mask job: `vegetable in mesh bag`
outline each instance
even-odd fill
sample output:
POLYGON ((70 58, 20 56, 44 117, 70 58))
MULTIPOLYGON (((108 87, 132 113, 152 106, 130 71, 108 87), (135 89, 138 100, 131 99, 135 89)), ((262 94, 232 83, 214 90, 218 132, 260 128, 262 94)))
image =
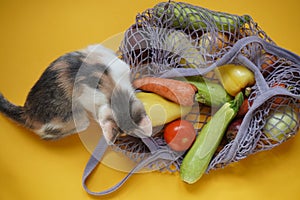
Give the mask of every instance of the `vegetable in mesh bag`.
POLYGON ((142 102, 145 108, 147 115, 150 117, 152 124, 153 127, 160 126, 186 115, 191 111, 192 107, 193 106, 180 106, 180 105, 170 101, 154 93, 152 93, 140 92, 136 94, 137 98, 142 102))
POLYGON ((194 103, 194 95, 197 89, 190 84, 182 81, 170 79, 154 77, 142 77, 144 78, 137 79, 133 81, 133 86, 136 88, 142 89, 142 90, 155 93, 157 94, 180 105, 187 106, 192 106, 194 103))
POLYGON ((173 30, 168 33, 167 32, 165 43, 165 49, 169 50, 169 51, 173 52, 181 57, 180 63, 184 65, 186 65, 186 67, 195 68, 205 65, 205 60, 196 47, 196 46, 191 43, 191 40, 188 35, 181 31, 173 30))
MULTIPOLYGON (((127 30, 121 48, 125 61, 132 65, 132 67, 139 67, 140 64, 150 64, 156 69, 145 69, 146 73, 162 71, 163 67, 166 71, 172 67, 205 68, 215 60, 220 57, 243 35, 245 31, 250 32, 249 27, 252 19, 248 15, 240 16, 219 12, 213 11, 186 3, 169 1, 157 4, 154 8, 147 10, 140 15, 137 15, 136 23, 127 30)), ((264 35, 262 31, 260 35, 264 35)))
POLYGON ((214 70, 215 73, 218 78, 227 92, 231 95, 234 96, 247 86, 253 86, 255 82, 255 78, 253 72, 251 71, 247 68, 243 66, 239 65, 227 64, 228 65, 224 65, 220 66, 214 70))
POLYGON ((281 106, 277 109, 271 111, 264 127, 263 128, 263 133, 271 140, 278 142, 282 141, 289 137, 289 133, 293 132, 297 126, 297 122, 298 124, 299 122, 297 114, 293 108, 288 105, 283 105, 285 106, 281 106))
POLYGON ((182 180, 190 184, 194 183, 201 178, 201 176, 205 173, 210 162, 216 150, 222 139, 227 127, 236 115, 243 100, 243 94, 241 91, 235 98, 233 101, 225 103, 212 117, 207 124, 204 125, 202 129, 199 133, 194 144, 185 156, 182 162, 180 169, 180 176, 182 180))
POLYGON ((187 3, 181 2, 176 2, 170 1, 172 2, 165 3, 165 2, 157 4, 153 9, 153 14, 157 16, 157 17, 161 19, 165 18, 170 20, 171 25, 175 28, 186 28, 194 30, 199 29, 205 29, 212 26, 216 27, 220 30, 224 30, 231 31, 237 28, 250 21, 250 16, 246 15, 241 16, 233 15, 225 13, 211 11, 207 9, 201 8, 187 3), (213 19, 208 25, 207 19, 213 19))
POLYGON ((195 96, 195 100, 205 105, 215 107, 219 107, 223 105, 226 102, 230 101, 232 98, 224 89, 221 85, 201 76, 192 76, 184 78, 187 80, 187 81, 197 87, 197 92, 195 96))

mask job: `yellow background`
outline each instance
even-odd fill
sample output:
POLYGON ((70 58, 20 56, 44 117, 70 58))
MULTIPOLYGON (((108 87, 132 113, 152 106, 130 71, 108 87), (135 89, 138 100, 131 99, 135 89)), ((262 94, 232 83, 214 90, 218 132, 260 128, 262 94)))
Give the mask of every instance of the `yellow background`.
MULTIPOLYGON (((78 49, 93 43, 99 43, 114 35, 124 31, 133 23, 137 13, 155 5, 158 1, 124 0, 120 1, 52 0, 47 1, 33 0, 22 1, 12 0, 0 0, 0 90, 8 99, 17 104, 23 104, 27 94, 32 86, 51 61, 66 52, 78 49)), ((259 200, 300 199, 300 135, 294 138, 270 151, 259 153, 221 170, 214 171, 204 177, 194 185, 187 185, 181 182, 177 175, 154 172, 134 175, 119 191, 103 199, 174 199, 211 199, 254 199, 259 200)), ((77 135, 53 142, 42 141, 32 133, 17 126, 2 116, 0 117, 0 199, 7 200, 18 200, 25 199, 36 200, 101 199, 96 197, 89 196, 83 189, 81 185, 81 177, 86 163, 90 155, 77 135)), ((250 14, 277 44, 298 54, 300 53, 299 39, 300 31, 299 0, 272 1, 268 0, 254 0, 250 1, 232 0, 189 0, 188 2, 215 10, 238 14, 250 14)), ((126 174, 100 165, 88 185, 95 190, 101 190, 109 187, 121 179, 126 174)))

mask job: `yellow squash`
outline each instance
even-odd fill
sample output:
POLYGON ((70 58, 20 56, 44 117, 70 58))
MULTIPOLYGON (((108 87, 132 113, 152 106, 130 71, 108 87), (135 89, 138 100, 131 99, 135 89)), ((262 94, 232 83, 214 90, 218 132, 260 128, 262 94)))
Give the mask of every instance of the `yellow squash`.
POLYGON ((152 124, 153 127, 165 124, 183 116, 187 115, 191 110, 193 108, 190 106, 181 106, 178 104, 172 102, 158 95, 153 93, 140 92, 136 94, 137 98, 142 102, 145 108, 147 115, 150 117, 152 124))

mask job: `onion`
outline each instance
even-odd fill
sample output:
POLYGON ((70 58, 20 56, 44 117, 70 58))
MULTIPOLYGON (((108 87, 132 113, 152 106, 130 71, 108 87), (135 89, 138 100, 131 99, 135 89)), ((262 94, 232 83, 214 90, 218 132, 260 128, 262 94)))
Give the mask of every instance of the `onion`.
POLYGON ((276 110, 272 111, 269 116, 263 129, 264 134, 270 139, 275 141, 278 142, 282 141, 288 138, 292 135, 292 133, 296 131, 297 123, 299 123, 299 120, 297 114, 293 108, 287 105, 281 107, 276 110))
POLYGON ((199 42, 199 46, 204 53, 206 52, 210 54, 213 54, 219 51, 228 45, 229 41, 228 36, 223 33, 219 33, 221 32, 215 33, 207 32, 200 37, 199 42))

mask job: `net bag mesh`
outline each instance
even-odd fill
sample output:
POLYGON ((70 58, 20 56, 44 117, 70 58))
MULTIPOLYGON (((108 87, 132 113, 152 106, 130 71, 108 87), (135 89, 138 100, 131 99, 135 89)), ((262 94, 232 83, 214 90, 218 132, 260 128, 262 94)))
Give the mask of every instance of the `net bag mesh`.
MULTIPOLYGON (((132 80, 146 76, 162 77, 169 78, 181 76, 199 75, 217 81, 212 69, 225 64, 241 64, 254 71, 256 83, 251 89, 251 93, 248 99, 249 110, 244 117, 240 128, 234 139, 225 142, 212 159, 208 167, 207 172, 240 160, 256 152, 270 149, 280 144, 296 134, 299 129, 300 107, 300 60, 298 56, 277 46, 257 24, 250 16, 246 15, 241 16, 208 10, 204 8, 181 2, 168 1, 160 3, 138 15, 134 24, 126 30, 123 41, 120 46, 120 57, 131 66, 131 76, 132 80), (272 127, 266 125, 273 115, 277 117, 272 127), (278 129, 282 124, 290 128, 286 130, 278 129)), ((133 160, 138 162, 148 157, 150 151, 141 139, 128 136, 123 136, 118 138, 114 146, 114 150, 122 152, 133 160)), ((212 108, 196 102, 194 108, 185 118, 194 124, 196 132, 200 131, 202 127, 209 119, 212 114, 212 108)), ((148 167, 161 170, 178 171, 184 155, 169 150, 175 159, 169 160, 159 159, 152 163, 148 167)), ((163 127, 154 127, 153 141, 158 148, 169 149, 162 136, 163 127)))

